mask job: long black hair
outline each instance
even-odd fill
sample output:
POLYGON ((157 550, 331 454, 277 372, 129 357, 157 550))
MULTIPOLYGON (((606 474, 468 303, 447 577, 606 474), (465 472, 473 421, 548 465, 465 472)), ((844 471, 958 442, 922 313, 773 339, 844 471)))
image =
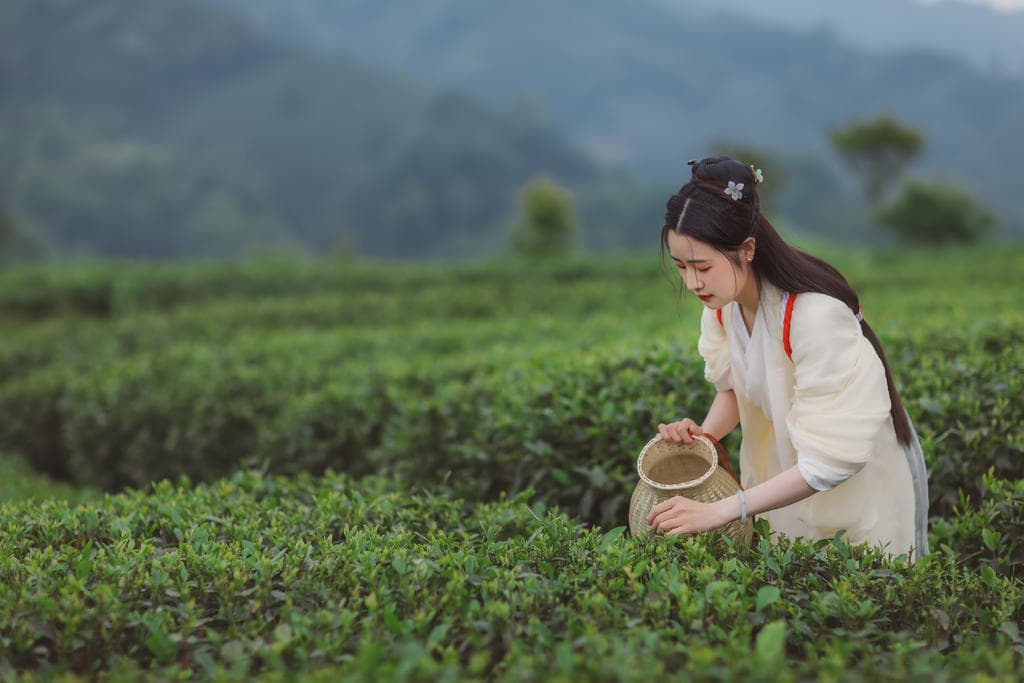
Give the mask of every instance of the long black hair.
MULTIPOLYGON (((793 247, 785 242, 761 212, 753 169, 730 157, 718 156, 691 162, 691 180, 668 199, 661 237, 662 260, 667 247, 669 230, 713 246, 740 266, 739 248, 747 238, 754 237, 756 246, 751 264, 759 283, 764 278, 781 290, 795 294, 813 292, 826 294, 842 301, 856 314, 861 310, 858 295, 836 268, 821 259, 793 247), (730 181, 744 185, 735 199, 726 190, 730 181)), ((893 379, 889 364, 880 342, 865 319, 860 324, 863 333, 875 349, 884 366, 891 404, 891 415, 899 443, 907 447, 913 440, 912 429, 893 379)))

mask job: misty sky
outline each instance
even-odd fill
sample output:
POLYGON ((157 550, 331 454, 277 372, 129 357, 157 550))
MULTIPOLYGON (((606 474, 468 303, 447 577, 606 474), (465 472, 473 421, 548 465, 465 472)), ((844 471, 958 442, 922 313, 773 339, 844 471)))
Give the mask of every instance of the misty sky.
MULTIPOLYGON (((957 1, 988 5, 996 9, 1007 11, 1020 11, 1024 10, 1024 0, 959 0, 957 1)), ((916 0, 922 4, 930 4, 944 0, 916 0)))

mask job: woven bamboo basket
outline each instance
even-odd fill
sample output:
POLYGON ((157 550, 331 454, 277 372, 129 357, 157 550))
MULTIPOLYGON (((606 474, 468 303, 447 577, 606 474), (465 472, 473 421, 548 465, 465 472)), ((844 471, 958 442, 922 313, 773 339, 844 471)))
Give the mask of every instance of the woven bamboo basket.
MULTIPOLYGON (((704 436, 694 436, 694 444, 671 444, 662 440, 660 434, 650 440, 642 449, 637 460, 637 471, 640 478, 631 497, 629 516, 630 532, 635 535, 652 532, 646 521, 651 508, 661 502, 678 495, 697 501, 709 503, 735 495, 741 487, 734 477, 719 465, 719 448, 723 449, 704 436)), ((742 536, 747 543, 751 542, 753 531, 752 521, 749 516, 744 525, 735 520, 720 530, 732 536, 742 536)))

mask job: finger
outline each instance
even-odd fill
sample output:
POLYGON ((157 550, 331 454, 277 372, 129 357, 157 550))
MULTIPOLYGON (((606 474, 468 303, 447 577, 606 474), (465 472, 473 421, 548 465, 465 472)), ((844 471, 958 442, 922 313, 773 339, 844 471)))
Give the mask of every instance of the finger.
POLYGON ((652 507, 649 513, 648 517, 648 521, 652 520, 659 514, 670 507, 669 501, 663 501, 657 504, 652 507))
POLYGON ((684 515, 676 515, 674 516, 669 516, 657 524, 654 528, 657 533, 664 533, 680 527, 684 525, 684 515))
POLYGON ((675 527, 675 521, 685 518, 685 509, 673 508, 663 512, 653 520, 651 527, 661 531, 675 527))
POLYGON ((688 444, 692 444, 693 442, 689 429, 683 429, 682 432, 681 440, 688 444))
POLYGON ((677 512, 672 508, 667 508, 660 511, 656 514, 651 515, 648 522, 650 527, 655 528, 666 520, 674 516, 677 512))
POLYGON ((647 520, 649 525, 653 525, 655 521, 659 519, 659 517, 670 510, 664 506, 664 502, 652 509, 649 515, 647 520))
POLYGON ((680 501, 679 500, 680 496, 673 496, 653 506, 652 507, 647 518, 648 524, 652 523, 660 514, 672 511, 680 501))

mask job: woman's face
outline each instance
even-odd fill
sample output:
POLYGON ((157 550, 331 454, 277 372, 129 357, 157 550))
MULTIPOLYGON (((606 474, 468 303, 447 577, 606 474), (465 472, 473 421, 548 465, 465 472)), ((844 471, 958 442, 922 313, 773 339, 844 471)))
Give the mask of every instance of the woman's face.
POLYGON ((741 265, 737 266, 733 260, 709 244, 670 230, 667 235, 669 251, 685 286, 702 300, 708 308, 718 309, 734 301, 746 290, 753 285, 753 273, 748 259, 753 258, 754 246, 752 238, 742 245, 738 253, 741 265))

